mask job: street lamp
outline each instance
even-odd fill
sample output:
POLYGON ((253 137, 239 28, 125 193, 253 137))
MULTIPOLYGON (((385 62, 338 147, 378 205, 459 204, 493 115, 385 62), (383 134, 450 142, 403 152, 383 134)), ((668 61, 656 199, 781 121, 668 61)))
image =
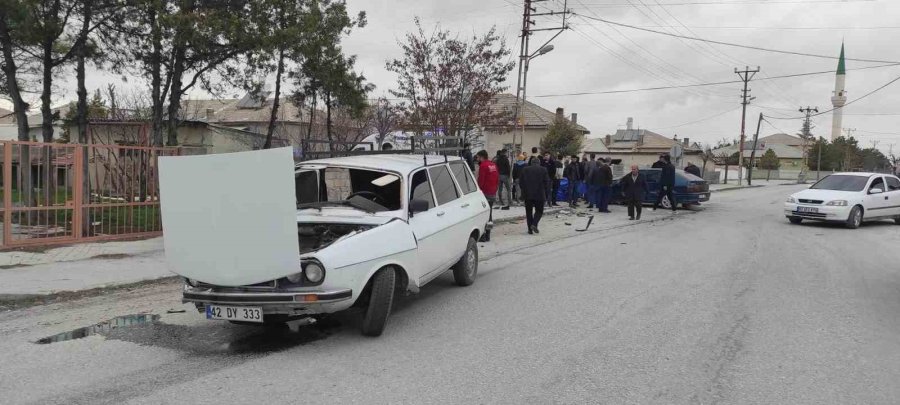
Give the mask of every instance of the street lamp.
MULTIPOLYGON (((542 47, 534 53, 526 58, 524 58, 524 73, 522 80, 521 91, 522 95, 519 101, 522 104, 518 107, 521 124, 521 137, 520 142, 524 143, 525 129, 526 125, 525 118, 525 109, 527 80, 529 65, 531 60, 554 50, 554 45, 548 44, 542 47)), ((515 132, 513 132, 513 150, 516 147, 515 132)))

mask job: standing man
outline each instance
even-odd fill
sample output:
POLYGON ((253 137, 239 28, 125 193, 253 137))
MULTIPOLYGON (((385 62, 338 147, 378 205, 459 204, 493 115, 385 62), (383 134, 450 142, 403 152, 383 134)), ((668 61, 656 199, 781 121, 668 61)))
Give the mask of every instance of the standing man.
POLYGON ((545 152, 542 157, 542 165, 547 172, 551 182, 551 186, 546 190, 545 200, 548 207, 551 207, 555 201, 555 197, 553 194, 553 185, 556 179, 556 170, 555 163, 552 156, 549 152, 545 152))
POLYGON ((631 167, 631 172, 621 179, 621 183, 624 196, 624 200, 628 207, 629 220, 640 220, 642 208, 642 203, 643 197, 647 189, 647 184, 644 175, 640 173, 638 165, 633 164, 631 167))
POLYGON ((577 195, 578 183, 580 183, 580 169, 579 158, 575 155, 573 155, 564 170, 563 176, 568 180, 567 196, 570 208, 577 208, 577 195))
POLYGON ((685 166, 684 171, 698 177, 702 177, 701 171, 699 167, 695 165, 691 162, 688 162, 686 168, 685 166))
POLYGON ((471 171, 475 170, 472 152, 470 143, 465 143, 464 148, 461 152, 460 156, 464 159, 469 166, 471 171))
POLYGON ((499 180, 499 174, 497 166, 490 160, 487 151, 482 150, 477 153, 476 158, 479 164, 478 177, 478 183, 479 187, 484 194, 488 202, 490 210, 489 221, 488 226, 480 241, 485 242, 490 242, 490 229, 493 225, 492 218, 492 214, 494 203, 496 198, 499 180))
POLYGON ((517 203, 522 202, 521 189, 519 185, 519 179, 522 168, 523 170, 527 165, 527 161, 525 153, 520 153, 518 156, 513 168, 512 177, 513 175, 513 197, 517 203))
POLYGON ((662 163, 661 166, 662 171, 660 181, 660 190, 652 210, 656 211, 665 195, 668 199, 673 213, 676 212, 677 203, 674 194, 675 172, 675 168, 672 164, 668 155, 664 155, 660 157, 660 161, 652 165, 656 167, 658 163, 662 163))
POLYGON ((598 211, 602 213, 611 213, 608 209, 608 204, 610 199, 611 187, 613 179, 613 175, 612 170, 606 159, 601 158, 598 164, 599 179, 598 198, 598 211))
POLYGON ((598 195, 599 197, 601 179, 600 174, 600 169, 595 154, 591 154, 590 159, 587 163, 585 169, 585 182, 587 186, 587 199, 589 204, 587 208, 592 210, 596 205, 599 206, 598 195))
POLYGON ((505 149, 500 149, 493 160, 499 173, 498 197, 502 210, 509 210, 512 203, 512 190, 510 174, 511 174, 511 165, 505 149), (504 205, 504 190, 507 197, 506 202, 504 205))
POLYGON ((529 234, 539 233, 538 225, 543 214, 545 200, 547 191, 550 187, 550 179, 546 168, 542 167, 539 159, 533 158, 528 166, 522 170, 519 181, 525 203, 527 225, 529 234))

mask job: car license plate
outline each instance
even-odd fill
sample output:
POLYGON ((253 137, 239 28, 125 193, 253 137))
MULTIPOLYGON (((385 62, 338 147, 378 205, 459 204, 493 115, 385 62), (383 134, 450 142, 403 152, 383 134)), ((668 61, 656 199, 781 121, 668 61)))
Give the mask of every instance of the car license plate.
POLYGON ((818 213, 818 208, 814 207, 798 207, 797 210, 799 212, 814 213, 818 213))
POLYGON ((224 320, 228 320, 263 323, 263 310, 259 307, 238 307, 214 305, 208 305, 206 308, 206 315, 207 319, 224 320))

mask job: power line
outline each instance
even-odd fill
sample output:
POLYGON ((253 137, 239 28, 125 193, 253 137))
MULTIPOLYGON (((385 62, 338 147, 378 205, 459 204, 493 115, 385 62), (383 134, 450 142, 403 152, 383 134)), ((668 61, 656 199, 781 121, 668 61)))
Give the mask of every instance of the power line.
MULTIPOLYGON (((813 117, 823 115, 832 112, 838 108, 843 108, 856 102, 872 95, 896 82, 900 80, 900 75, 892 80, 877 88, 859 97, 848 102, 840 107, 836 107, 816 114, 810 115, 813 117)), ((772 118, 782 120, 792 120, 805 119, 805 117, 792 117, 788 118, 770 117, 772 118)))
MULTIPOLYGON (((810 4, 833 3, 848 3, 873 2, 878 0, 788 0, 773 0, 769 1, 759 0, 746 0, 742 1, 700 1, 673 3, 666 3, 665 6, 682 6, 705 5, 749 5, 796 4, 810 4)), ((619 8, 628 7, 628 4, 616 3, 589 3, 588 6, 599 8, 619 8)))
MULTIPOLYGON (((885 26, 863 27, 833 26, 782 27, 762 26, 695 26, 691 25, 686 27, 691 29, 730 30, 782 30, 791 31, 814 30, 887 30, 900 29, 900 26, 885 26)), ((641 25, 640 28, 671 28, 676 27, 673 25, 641 25)))
POLYGON ((740 107, 730 109, 701 119, 680 124, 672 126, 656 128, 648 128, 651 130, 655 131, 672 129, 686 126, 695 124, 713 119, 718 117, 735 111, 742 108, 744 106, 738 106, 740 107))
MULTIPOLYGON (((573 96, 613 94, 649 91, 675 89, 694 87, 714 86, 719 85, 743 83, 741 80, 730 80, 728 81, 711 82, 692 84, 669 86, 662 86, 634 89, 579 92, 538 95, 530 96, 537 98, 573 96)), ((778 79, 827 74, 835 74, 833 69, 828 71, 823 71, 764 77, 755 81, 764 81, 778 79)), ((846 69, 849 70, 858 70, 897 66, 900 66, 900 62, 862 68, 846 69)), ((589 40, 594 41, 591 37, 584 36, 589 40)), ((577 33, 585 35, 579 31, 572 29, 577 33)))
MULTIPOLYGON (((826 59, 839 59, 839 57, 782 50, 752 46, 713 40, 670 33, 612 21, 597 17, 586 16, 574 12, 572 13, 585 18, 606 23, 647 32, 659 34, 673 37, 722 45, 769 52, 826 59)), ((861 62, 876 63, 900 63, 900 62, 892 61, 865 59, 845 58, 845 60, 861 62)))

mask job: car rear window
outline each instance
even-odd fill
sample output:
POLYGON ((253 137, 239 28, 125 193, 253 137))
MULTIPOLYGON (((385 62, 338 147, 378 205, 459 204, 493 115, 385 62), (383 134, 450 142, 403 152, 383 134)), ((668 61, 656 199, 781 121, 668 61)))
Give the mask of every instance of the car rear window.
POLYGON ((439 165, 441 166, 432 167, 428 169, 432 182, 438 205, 442 205, 459 198, 456 186, 451 178, 451 174, 445 165, 439 165))
POLYGON ((463 194, 468 194, 472 192, 477 191, 477 187, 473 178, 471 172, 463 161, 456 161, 449 164, 454 177, 462 190, 463 194))

